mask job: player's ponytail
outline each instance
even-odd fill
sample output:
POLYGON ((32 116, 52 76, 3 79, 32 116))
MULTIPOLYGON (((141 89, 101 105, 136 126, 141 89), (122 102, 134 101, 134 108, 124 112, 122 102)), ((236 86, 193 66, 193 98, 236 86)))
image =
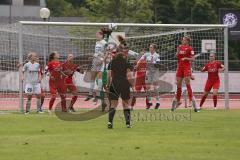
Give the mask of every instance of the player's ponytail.
POLYGON ((124 36, 118 35, 117 38, 121 45, 126 46, 127 46, 126 40, 122 37, 124 36))

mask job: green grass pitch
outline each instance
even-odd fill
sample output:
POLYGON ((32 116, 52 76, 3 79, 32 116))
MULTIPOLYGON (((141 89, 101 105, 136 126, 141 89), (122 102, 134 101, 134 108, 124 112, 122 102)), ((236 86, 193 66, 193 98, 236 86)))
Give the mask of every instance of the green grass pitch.
MULTIPOLYGON (((134 111, 140 113, 140 118, 135 115, 132 129, 127 129, 124 124, 123 118, 120 111, 116 114, 114 126, 114 130, 108 130, 106 126, 107 122, 107 114, 96 119, 85 121, 65 121, 61 120, 54 115, 43 114, 43 115, 32 114, 28 115, 14 114, 8 114, 0 115, 0 160, 66 160, 146 160, 174 160, 178 159, 185 160, 238 160, 240 156, 240 110, 233 110, 229 111, 219 110, 214 111, 208 110, 204 110, 199 113, 191 113, 190 119, 175 120, 171 119, 157 119, 143 118, 147 111, 134 111)), ((178 110, 176 114, 190 114, 189 110, 178 110)), ((161 113, 172 115, 168 110, 162 110, 161 113)), ((153 110, 151 113, 156 115, 153 110)))

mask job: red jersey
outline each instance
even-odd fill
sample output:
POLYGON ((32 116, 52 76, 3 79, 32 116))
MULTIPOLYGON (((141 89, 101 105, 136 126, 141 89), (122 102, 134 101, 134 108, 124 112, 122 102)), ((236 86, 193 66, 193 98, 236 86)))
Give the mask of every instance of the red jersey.
POLYGON ((48 62, 48 70, 50 74, 50 80, 60 80, 62 78, 61 69, 62 69, 61 67, 61 63, 58 61, 50 61, 52 62, 48 62))
POLYGON ((185 68, 189 68, 190 66, 190 61, 182 61, 182 58, 191 58, 195 55, 194 54, 192 47, 188 45, 179 45, 178 48, 178 52, 177 56, 178 62, 178 67, 185 68))
POLYGON ((223 67, 222 66, 221 62, 217 61, 213 61, 215 62, 210 62, 205 65, 203 69, 203 71, 207 71, 208 73, 208 80, 219 80, 219 76, 218 72, 219 74, 219 69, 223 67))
POLYGON ((146 72, 146 69, 147 65, 146 60, 142 59, 143 60, 140 59, 137 64, 136 69, 137 72, 136 73, 137 77, 140 77, 145 76, 146 72))
POLYGON ((66 62, 62 64, 62 71, 67 75, 65 79, 66 82, 68 83, 72 83, 72 77, 75 71, 77 70, 78 66, 76 64, 72 63, 70 63, 66 61, 66 62))

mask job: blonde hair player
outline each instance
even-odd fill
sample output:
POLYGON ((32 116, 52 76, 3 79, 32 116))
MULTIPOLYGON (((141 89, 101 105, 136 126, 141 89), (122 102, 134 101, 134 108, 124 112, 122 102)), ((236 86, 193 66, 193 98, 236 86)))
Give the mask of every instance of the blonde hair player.
POLYGON ((37 101, 37 112, 40 113, 44 113, 42 112, 41 103, 41 81, 42 77, 40 71, 40 65, 37 61, 38 58, 36 53, 34 52, 30 52, 28 55, 28 59, 29 61, 25 64, 24 64, 22 72, 22 79, 25 83, 25 92, 27 95, 26 111, 25 114, 29 114, 30 112, 31 103, 32 95, 36 95, 37 101))

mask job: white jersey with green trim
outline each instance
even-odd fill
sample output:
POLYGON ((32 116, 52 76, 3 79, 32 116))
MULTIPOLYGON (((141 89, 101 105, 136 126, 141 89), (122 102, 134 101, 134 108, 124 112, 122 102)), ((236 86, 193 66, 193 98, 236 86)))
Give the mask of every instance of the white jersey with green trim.
POLYGON ((100 40, 102 41, 97 41, 95 46, 95 50, 94 57, 103 57, 105 53, 106 46, 107 42, 104 40, 100 40))
POLYGON ((23 70, 25 78, 25 82, 28 83, 34 84, 39 83, 39 78, 40 68, 40 64, 36 62, 33 63, 29 61, 30 62, 28 62, 23 66, 23 70))
POLYGON ((154 52, 153 54, 149 52, 146 52, 141 58, 141 59, 145 59, 147 63, 147 70, 154 70, 157 68, 153 66, 155 65, 154 64, 158 63, 160 61, 160 57, 158 53, 154 52))

